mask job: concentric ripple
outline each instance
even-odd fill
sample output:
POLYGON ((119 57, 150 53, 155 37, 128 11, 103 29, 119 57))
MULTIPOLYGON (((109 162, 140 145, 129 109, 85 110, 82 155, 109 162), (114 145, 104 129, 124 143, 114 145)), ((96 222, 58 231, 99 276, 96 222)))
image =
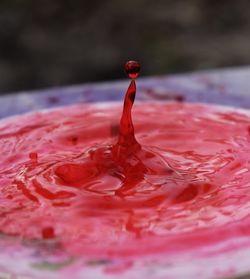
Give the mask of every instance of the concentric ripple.
POLYGON ((117 123, 120 113, 119 105, 81 105, 14 117, 1 121, 0 126, 1 159, 0 166, 0 230, 3 234, 20 237, 27 240, 53 239, 74 253, 117 253, 122 254, 148 252, 160 249, 167 250, 182 243, 183 247, 195 245, 195 240, 189 244, 187 239, 194 236, 198 243, 207 241, 219 241, 221 232, 226 237, 232 237, 232 227, 235 234, 246 233, 245 229, 250 223, 250 174, 249 170, 250 138, 249 132, 250 116, 248 112, 203 105, 182 103, 150 104, 137 104, 134 113, 136 136, 143 147, 138 154, 130 158, 126 170, 115 163, 112 157, 112 145, 116 142, 117 132, 117 123), (217 232, 218 238, 213 236, 217 232))

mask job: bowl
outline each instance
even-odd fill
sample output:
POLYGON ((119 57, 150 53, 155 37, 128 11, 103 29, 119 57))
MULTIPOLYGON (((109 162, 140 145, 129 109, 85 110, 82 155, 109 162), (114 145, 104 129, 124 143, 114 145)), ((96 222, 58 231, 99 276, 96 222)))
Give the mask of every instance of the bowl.
MULTIPOLYGON (((198 251, 192 249, 178 254, 173 257, 154 255, 135 259, 110 257, 106 258, 99 257, 95 258, 84 256, 77 258, 69 256, 52 242, 36 242, 30 243, 11 237, 0 235, 0 279, 10 278, 25 279, 32 278, 65 279, 72 275, 74 279, 87 278, 106 279, 118 276, 122 279, 135 279, 148 278, 152 279, 169 278, 197 278, 201 279, 214 278, 247 278, 248 273, 250 277, 250 240, 249 236, 239 239, 228 239, 213 245, 201 246, 198 251)), ((178 75, 142 78, 137 80, 137 101, 155 101, 166 102, 170 101, 185 102, 195 102, 221 105, 250 109, 250 67, 243 68, 214 70, 178 75)), ((128 81, 120 81, 53 88, 31 92, 22 92, 5 95, 1 97, 0 118, 10 117, 18 114, 29 113, 40 110, 45 110, 72 104, 85 103, 100 103, 121 102, 128 85, 128 81)))

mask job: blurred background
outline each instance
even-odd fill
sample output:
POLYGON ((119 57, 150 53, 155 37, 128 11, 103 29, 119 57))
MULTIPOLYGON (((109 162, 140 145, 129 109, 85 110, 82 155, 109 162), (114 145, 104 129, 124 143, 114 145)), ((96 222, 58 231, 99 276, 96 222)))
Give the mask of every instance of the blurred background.
POLYGON ((142 64, 142 72, 143 76, 182 72, 203 69, 245 65, 250 64, 250 0, 129 0, 125 1, 111 0, 104 1, 96 0, 0 0, 0 93, 6 93, 16 91, 96 81, 111 80, 125 77, 122 67, 125 61, 131 59, 138 59, 142 64))

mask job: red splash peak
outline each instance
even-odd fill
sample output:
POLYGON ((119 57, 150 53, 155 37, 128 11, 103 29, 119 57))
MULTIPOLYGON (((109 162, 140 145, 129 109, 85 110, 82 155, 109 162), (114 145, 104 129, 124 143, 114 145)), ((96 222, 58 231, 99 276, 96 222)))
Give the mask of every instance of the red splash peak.
MULTIPOLYGON (((118 141, 113 147, 113 157, 115 161, 123 161, 131 155, 135 154, 139 150, 142 148, 135 138, 134 132, 134 128, 131 113, 136 94, 136 84, 134 79, 130 83, 124 99, 123 112, 120 121, 118 141)), ((127 74, 128 74, 130 78, 136 78, 138 76, 140 69, 140 64, 135 61, 128 61, 125 65, 125 70, 127 74)))

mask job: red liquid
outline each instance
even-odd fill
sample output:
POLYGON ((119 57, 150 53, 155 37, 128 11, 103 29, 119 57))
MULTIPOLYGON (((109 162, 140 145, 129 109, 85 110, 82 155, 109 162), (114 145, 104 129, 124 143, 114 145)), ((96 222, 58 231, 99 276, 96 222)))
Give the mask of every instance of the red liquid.
POLYGON ((0 229, 1 233, 28 240, 53 239, 61 244, 62 249, 83 255, 136 255, 162 251, 165 252, 182 250, 219 241, 234 236, 241 236, 249 233, 250 179, 249 165, 250 141, 248 129, 250 121, 250 115, 242 111, 228 110, 210 106, 179 103, 146 103, 137 105, 134 114, 137 141, 132 135, 129 139, 133 144, 132 152, 127 148, 122 136, 117 140, 115 125, 120 115, 120 105, 82 105, 11 118, 0 122, 0 142, 1 146, 0 177, 0 229), (35 163, 28 157, 33 152, 37 152, 39 160, 35 163), (129 152, 123 157, 122 147, 129 152))
POLYGON ((124 69, 125 67, 125 72, 127 73, 129 77, 133 79, 137 78, 137 77, 139 74, 140 70, 140 66, 139 62, 135 61, 129 61, 125 64, 124 69))

